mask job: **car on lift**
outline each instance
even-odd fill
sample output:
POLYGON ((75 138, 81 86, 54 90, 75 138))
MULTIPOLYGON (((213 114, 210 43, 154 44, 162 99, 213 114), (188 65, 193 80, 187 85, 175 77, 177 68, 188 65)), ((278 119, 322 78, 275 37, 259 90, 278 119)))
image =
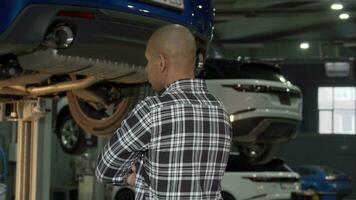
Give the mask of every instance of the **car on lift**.
MULTIPOLYGON (((225 173, 223 177, 221 186, 222 188, 222 196, 224 200, 236 200, 247 199, 266 200, 291 199, 291 193, 300 191, 299 175, 295 172, 280 159, 274 159, 267 163, 262 165, 251 165, 242 158, 238 152, 231 152, 230 154, 225 173)), ((127 186, 117 187, 113 187, 111 200, 133 200, 135 195, 134 188, 127 186)))
POLYGON ((206 80, 208 90, 209 90, 223 102, 229 114, 233 129, 233 142, 238 148, 242 156, 251 163, 258 164, 263 164, 271 160, 276 154, 279 144, 293 139, 296 135, 296 131, 302 119, 302 97, 301 90, 281 75, 279 67, 274 65, 265 63, 248 61, 241 61, 225 59, 207 59, 198 77, 206 80))
POLYGON ((67 96, 70 111, 74 120, 85 132, 95 135, 110 135, 117 129, 123 118, 136 102, 149 89, 143 84, 147 79, 144 68, 145 64, 144 53, 147 40, 154 30, 163 25, 171 23, 177 23, 188 27, 195 36, 197 44, 197 54, 199 58, 203 59, 212 36, 213 16, 212 0, 175 0, 171 1, 159 0, 43 0, 22 0, 10 1, 0 0, 0 100, 4 102, 10 102, 14 100, 44 97, 67 96))
POLYGON ((293 167, 293 170, 299 173, 301 181, 302 190, 310 190, 320 192, 331 192, 337 194, 338 199, 342 199, 347 196, 351 194, 353 189, 352 180, 351 176, 332 168, 327 166, 311 165, 303 165, 299 166, 293 167))

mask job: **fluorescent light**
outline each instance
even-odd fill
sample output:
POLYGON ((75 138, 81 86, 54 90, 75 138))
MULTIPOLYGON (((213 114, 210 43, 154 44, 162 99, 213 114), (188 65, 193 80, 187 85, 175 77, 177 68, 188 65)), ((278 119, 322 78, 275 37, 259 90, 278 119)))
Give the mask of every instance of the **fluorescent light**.
POLYGON ((234 116, 235 115, 230 115, 229 118, 230 118, 230 122, 234 122, 235 121, 234 116))
POLYGON ((310 47, 309 43, 305 42, 304 42, 300 44, 300 48, 303 49, 308 49, 310 47))
POLYGON ((331 9, 334 10, 342 10, 343 9, 343 5, 340 3, 335 3, 331 5, 331 9))
POLYGON ((349 19, 350 17, 351 16, 347 13, 343 13, 339 15, 339 18, 343 20, 349 19))

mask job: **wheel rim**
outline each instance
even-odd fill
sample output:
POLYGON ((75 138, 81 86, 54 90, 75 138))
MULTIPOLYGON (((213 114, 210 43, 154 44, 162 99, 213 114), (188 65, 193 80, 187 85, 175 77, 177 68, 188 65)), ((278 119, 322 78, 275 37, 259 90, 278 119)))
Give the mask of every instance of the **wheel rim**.
POLYGON ((61 129, 61 142, 64 147, 68 149, 72 149, 76 147, 79 141, 81 131, 79 127, 72 118, 69 118, 69 119, 65 121, 61 129))

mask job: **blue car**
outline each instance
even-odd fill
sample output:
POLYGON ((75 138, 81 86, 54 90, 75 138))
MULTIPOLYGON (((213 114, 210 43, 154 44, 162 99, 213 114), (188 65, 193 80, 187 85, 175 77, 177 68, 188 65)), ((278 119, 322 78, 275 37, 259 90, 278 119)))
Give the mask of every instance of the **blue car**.
POLYGON ((144 68, 146 62, 144 56, 146 42, 150 35, 160 26, 171 23, 176 23, 186 26, 194 33, 198 47, 197 54, 202 60, 212 37, 213 23, 213 9, 211 0, 76 0, 0 0, 0 100, 7 99, 19 99, 43 96, 50 97, 67 95, 70 109, 74 119, 86 132, 96 135, 107 135, 112 133, 120 124, 123 117, 141 97, 150 91, 144 83, 146 79, 144 68))
POLYGON ((352 193, 352 178, 349 176, 339 171, 332 168, 326 166, 310 165, 306 165, 302 166, 299 166, 292 169, 300 174, 302 190, 311 190, 321 192, 333 192, 338 194, 336 195, 340 198, 344 197, 352 193))

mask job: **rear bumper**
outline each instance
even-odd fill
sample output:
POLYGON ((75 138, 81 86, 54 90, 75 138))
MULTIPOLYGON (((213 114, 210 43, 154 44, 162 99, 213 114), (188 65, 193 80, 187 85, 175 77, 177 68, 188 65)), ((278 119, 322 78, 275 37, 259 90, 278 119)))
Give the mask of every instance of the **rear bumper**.
POLYGON ((236 121, 232 123, 233 131, 234 135, 233 140, 239 143, 249 143, 253 142, 272 143, 278 143, 286 141, 293 139, 296 135, 296 131, 299 125, 300 121, 296 120, 276 118, 261 117, 259 118, 249 118, 236 121))
POLYGON ((60 6, 73 6, 85 8, 92 8, 117 11, 120 12, 130 13, 139 16, 145 16, 162 20, 163 21, 169 21, 187 26, 204 35, 205 35, 211 39, 212 34, 213 16, 212 0, 198 0, 192 1, 188 0, 184 0, 184 10, 177 10, 157 4, 151 4, 152 0, 89 0, 91 1, 83 0, 18 0, 14 1, 0 1, 0 35, 9 28, 9 27, 26 7, 39 5, 60 6))

